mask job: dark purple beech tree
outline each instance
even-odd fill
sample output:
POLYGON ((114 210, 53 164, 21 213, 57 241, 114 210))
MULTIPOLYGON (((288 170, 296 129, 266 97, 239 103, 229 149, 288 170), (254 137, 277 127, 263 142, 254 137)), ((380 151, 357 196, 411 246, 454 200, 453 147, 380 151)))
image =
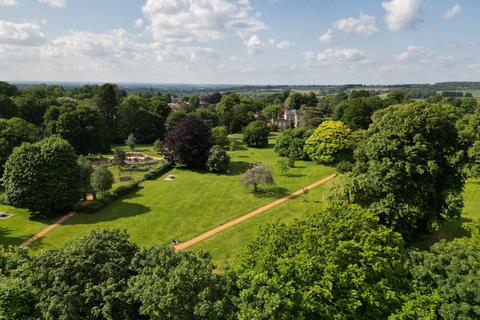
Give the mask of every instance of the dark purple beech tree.
POLYGON ((209 155, 209 150, 214 144, 214 138, 212 137, 210 127, 197 117, 193 116, 187 116, 187 117, 175 125, 169 132, 165 140, 165 147, 177 163, 195 167, 204 167, 209 155))

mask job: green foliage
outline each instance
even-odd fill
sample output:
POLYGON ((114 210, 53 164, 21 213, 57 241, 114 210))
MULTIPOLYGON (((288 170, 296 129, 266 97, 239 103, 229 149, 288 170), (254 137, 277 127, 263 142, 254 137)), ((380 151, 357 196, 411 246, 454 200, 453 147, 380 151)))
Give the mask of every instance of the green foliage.
POLYGON ((289 172, 290 167, 289 165, 289 161, 286 159, 281 159, 277 161, 277 165, 279 170, 282 174, 282 175, 287 176, 289 172))
POLYGON ((349 161, 343 160, 336 164, 336 171, 341 174, 344 173, 351 172, 353 169, 354 165, 355 164, 349 161))
POLYGON ((62 212, 69 209, 80 197, 80 171, 77 161, 77 157, 71 145, 66 141, 58 137, 50 137, 33 144, 26 143, 15 149, 8 159, 3 177, 3 183, 5 190, 5 194, 9 203, 18 207, 27 208, 35 212, 39 212, 48 214, 62 212))
POLYGON ((305 144, 304 150, 310 159, 319 163, 324 163, 328 164, 335 163, 348 157, 351 150, 352 131, 345 126, 341 121, 332 121, 328 120, 323 122, 306 141, 305 144))
POLYGON ((480 177, 480 113, 477 113, 473 115, 468 115, 459 121, 457 125, 461 139, 467 152, 467 162, 465 170, 468 176, 473 177, 480 177))
POLYGON ((224 172, 228 170, 228 168, 230 161, 230 157, 226 151, 221 147, 216 145, 211 148, 209 152, 209 156, 207 160, 206 165, 209 171, 214 172, 224 172))
POLYGON ((130 293, 135 300, 139 302, 139 313, 153 319, 228 319, 231 312, 231 305, 229 304, 225 280, 212 272, 214 268, 209 255, 204 253, 183 252, 177 253, 170 247, 164 246, 158 246, 142 250, 137 254, 131 265, 139 273, 130 279, 130 293))
POLYGON ((4 95, 8 97, 11 97, 17 94, 18 90, 18 89, 15 85, 2 81, 0 81, 0 95, 4 95))
POLYGON ((30 286, 20 279, 16 278, 5 277, 0 275, 0 319, 11 320, 34 319, 37 314, 35 308, 34 301, 35 303, 34 294, 30 286))
POLYGON ((461 196, 464 180, 461 172, 463 165, 463 153, 455 124, 459 116, 453 106, 445 104, 432 104, 421 102, 392 106, 375 113, 372 124, 358 145, 355 154, 356 164, 353 170, 353 183, 349 193, 354 202, 369 208, 375 213, 379 215, 382 222, 398 231, 407 239, 417 238, 433 230, 436 225, 460 215, 462 204, 461 196))
POLYGON ((461 100, 460 110, 461 109, 463 113, 468 114, 473 114, 478 108, 478 104, 477 99, 476 99, 472 97, 466 97, 461 100))
POLYGON ((77 163, 79 167, 79 173, 80 185, 79 187, 81 191, 87 191, 91 190, 91 186, 90 179, 92 172, 93 174, 93 170, 92 163, 84 156, 82 155, 78 158, 77 163))
POLYGON ((265 118, 270 119, 276 119, 282 114, 283 110, 280 104, 272 104, 270 105, 269 105, 262 110, 262 114, 265 118))
POLYGON ((187 114, 183 112, 179 111, 178 112, 174 112, 170 113, 165 122, 165 128, 167 132, 168 132, 174 128, 177 124, 187 117, 187 114))
POLYGON ((4 118, 7 119, 18 116, 18 111, 17 107, 12 99, 4 95, 0 95, 0 118, 4 118))
POLYGON ((162 140, 160 139, 156 139, 153 145, 154 150, 159 154, 163 155, 165 152, 166 151, 162 140))
POLYGON ((247 170, 240 180, 242 184, 247 187, 252 186, 254 193, 258 192, 259 185, 270 185, 274 184, 274 180, 270 170, 265 164, 257 163, 251 168, 247 170))
POLYGON ((91 176, 91 184, 95 190, 97 190, 103 193, 111 188, 114 182, 114 178, 112 174, 106 165, 102 163, 95 169, 91 176))
POLYGON ((136 145, 136 138, 134 134, 132 133, 130 133, 128 137, 125 141, 125 144, 133 151, 135 149, 136 145))
POLYGON ((126 232, 111 230, 97 229, 81 239, 69 242, 64 247, 57 249, 52 249, 40 255, 35 256, 25 276, 34 288, 37 301, 36 306, 46 319, 138 319, 137 308, 128 297, 126 293, 128 279, 132 274, 130 264, 138 249, 135 245, 128 241, 128 236, 126 232))
POLYGON ((57 132, 65 139, 70 142, 78 154, 92 154, 104 152, 110 149, 109 136, 105 123, 98 109, 88 106, 81 106, 69 112, 62 113, 58 118, 57 125, 57 132))
POLYGON ((40 131, 38 127, 24 120, 19 118, 5 119, 0 119, 0 173, 4 172, 3 171, 4 165, 10 155, 15 147, 20 146, 24 142, 34 142, 38 140, 40 135, 40 131))
POLYGON ((126 155, 125 151, 119 149, 115 149, 113 153, 113 164, 119 166, 123 165, 124 164, 126 159, 126 155))
POLYGON ((301 160, 306 159, 307 155, 304 149, 305 143, 307 139, 312 135, 313 130, 309 129, 306 127, 299 127, 292 129, 288 129, 283 132, 277 137, 275 145, 274 150, 277 154, 284 157, 289 157, 291 154, 294 159, 301 160))
POLYGON ((228 131, 227 127, 223 126, 220 126, 212 128, 212 135, 215 141, 215 144, 221 146, 227 146, 229 143, 228 135, 228 131))
POLYGON ((477 222, 472 227, 472 237, 457 239, 449 242, 443 241, 434 244, 428 251, 418 252, 412 252, 411 257, 413 266, 412 270, 414 289, 409 298, 405 303, 402 309, 392 320, 401 319, 418 319, 418 315, 425 315, 423 319, 480 319, 480 276, 479 272, 480 266, 480 245, 479 226, 477 222))
POLYGON ((101 86, 95 98, 96 105, 100 111, 107 126, 108 130, 110 134, 110 141, 112 141, 114 136, 116 120, 117 118, 117 111, 118 99, 116 91, 118 89, 115 85, 107 83, 101 86))
POLYGON ((346 125, 353 130, 360 129, 367 129, 371 121, 371 117, 375 111, 380 110, 383 106, 383 101, 377 96, 368 97, 364 97, 350 98, 336 105, 334 109, 333 118, 337 120, 340 120, 346 125))
POLYGON ((275 224, 262 229, 255 240, 251 243, 243 260, 235 272, 240 293, 237 302, 240 319, 384 319, 398 308, 409 288, 407 257, 401 236, 378 223, 378 218, 357 206, 336 203, 319 213, 289 225, 275 224))
MULTIPOLYGON (((107 193, 102 196, 102 198, 87 202, 82 202, 78 203, 74 206, 74 210, 77 212, 94 213, 104 208, 116 200, 120 199, 124 196, 132 193, 138 190, 140 187, 138 182, 134 182, 127 185, 122 185, 117 188, 111 193, 107 193)), ((150 173, 145 176, 145 180, 153 180, 151 179, 147 179, 147 177, 150 173)), ((154 174, 158 171, 155 171, 150 174, 154 174)))
POLYGON ((269 129, 265 122, 258 120, 257 121, 251 122, 244 130, 243 140, 248 146, 253 147, 264 147, 268 146, 268 141, 269 129))

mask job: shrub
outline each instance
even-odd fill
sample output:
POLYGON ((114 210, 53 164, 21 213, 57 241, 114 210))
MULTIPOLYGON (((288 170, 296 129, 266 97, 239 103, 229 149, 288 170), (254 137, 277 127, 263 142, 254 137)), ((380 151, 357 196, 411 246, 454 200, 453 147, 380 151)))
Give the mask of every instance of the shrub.
POLYGON ((268 141, 269 129, 265 122, 258 120, 253 122, 252 122, 245 128, 244 132, 243 141, 250 147, 264 147, 268 146, 268 141))
POLYGON ((230 162, 230 157, 227 153, 222 147, 218 146, 214 146, 210 149, 210 153, 206 164, 209 171, 214 172, 223 172, 227 170, 230 162))
POLYGON ((293 155, 294 159, 300 160, 308 158, 306 152, 304 151, 305 141, 309 138, 313 131, 311 129, 304 127, 300 127, 292 129, 288 129, 283 132, 277 137, 275 145, 274 150, 277 154, 284 157, 289 157, 293 155))
POLYGON ((212 128, 212 135, 215 141, 215 144, 221 146, 227 146, 229 143, 228 134, 228 130, 226 126, 217 126, 219 127, 212 128))

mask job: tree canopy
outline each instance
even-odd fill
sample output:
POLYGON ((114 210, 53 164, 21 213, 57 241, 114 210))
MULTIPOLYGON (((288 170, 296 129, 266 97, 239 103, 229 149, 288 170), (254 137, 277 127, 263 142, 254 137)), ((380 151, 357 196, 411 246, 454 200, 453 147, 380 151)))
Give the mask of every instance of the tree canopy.
POLYGON ((458 118, 458 113, 451 105, 421 102, 392 106, 374 113, 373 122, 356 148, 355 155, 356 162, 353 172, 353 183, 349 191, 353 201, 367 207, 380 216, 382 222, 400 232, 407 239, 415 238, 432 231, 434 227, 444 221, 459 216, 462 206, 461 194, 464 181, 462 173, 463 163, 463 152, 455 124, 458 118))
POLYGON ((306 141, 304 149, 309 158, 316 162, 329 164, 334 163, 349 157, 351 152, 352 134, 351 130, 345 126, 342 122, 329 120, 323 122, 306 141))
POLYGON ((243 136, 243 140, 248 146, 253 147, 264 147, 268 146, 268 137, 270 130, 267 125, 264 121, 257 120, 257 121, 252 122, 244 129, 243 136))
POLYGON ((15 149, 6 162, 3 177, 3 184, 7 200, 15 206, 29 209, 33 211, 48 214, 63 212, 71 208, 80 198, 80 169, 77 163, 77 156, 72 146, 66 140, 53 136, 32 144, 26 143, 15 149))

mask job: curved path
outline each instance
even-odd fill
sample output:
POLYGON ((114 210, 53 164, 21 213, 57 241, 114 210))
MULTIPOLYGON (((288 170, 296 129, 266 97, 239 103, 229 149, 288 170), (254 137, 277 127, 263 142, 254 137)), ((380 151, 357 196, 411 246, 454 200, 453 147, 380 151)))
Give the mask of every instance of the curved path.
POLYGON ((215 228, 208 231, 192 239, 185 242, 179 244, 175 246, 175 250, 180 251, 186 249, 220 232, 232 227, 245 221, 283 203, 295 197, 304 193, 304 190, 310 190, 323 184, 324 184, 334 178, 337 174, 333 174, 323 179, 312 184, 287 195, 272 202, 249 213, 227 223, 215 228))
POLYGON ((22 243, 22 246, 27 246, 45 235, 51 231, 56 228, 70 218, 75 214, 74 212, 70 212, 65 215, 55 222, 39 232, 32 237, 22 243))

